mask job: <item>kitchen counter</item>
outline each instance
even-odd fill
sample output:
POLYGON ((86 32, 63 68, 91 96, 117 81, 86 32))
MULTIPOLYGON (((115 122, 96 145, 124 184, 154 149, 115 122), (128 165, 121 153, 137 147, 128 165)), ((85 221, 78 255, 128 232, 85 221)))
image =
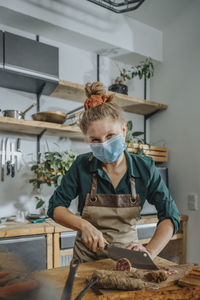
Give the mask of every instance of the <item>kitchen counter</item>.
MULTIPOLYGON (((116 262, 110 259, 104 259, 102 260, 89 262, 80 264, 80 265, 77 271, 77 275, 75 278, 72 295, 73 300, 86 285, 86 278, 90 278, 92 274, 96 269, 109 270, 115 269, 116 262)), ((61 267, 50 270, 45 270, 39 271, 34 273, 34 277, 40 281, 41 283, 49 285, 49 286, 54 287, 54 291, 56 295, 54 300, 60 299, 64 285, 66 281, 68 275, 69 267, 61 267)), ((158 266, 163 267, 168 267, 174 265, 173 263, 164 259, 157 257, 154 261, 158 266)), ((82 299, 86 300, 98 299, 97 293, 90 289, 82 299)), ((168 289, 178 289, 178 286, 173 286, 168 289)))
POLYGON ((2 224, 6 226, 2 228, 0 228, 0 238, 12 237, 28 235, 43 234, 52 233, 54 232, 54 228, 53 224, 50 224, 46 222, 40 223, 31 223, 28 221, 24 221, 26 222, 7 222, 4 224, 2 224))
MULTIPOLYGON (((47 259, 47 269, 56 268, 60 266, 60 257, 70 256, 74 253, 72 248, 64 250, 60 249, 60 234, 63 232, 68 232, 73 231, 70 229, 58 224, 51 219, 46 219, 46 221, 42 223, 30 223, 28 220, 22 223, 12 222, 6 222, 4 227, 0 229, 0 238, 12 238, 23 236, 27 236, 40 234, 44 234, 46 237, 46 245, 47 251, 46 255, 47 259)), ((186 227, 188 216, 181 216, 181 223, 180 227, 178 231, 172 238, 168 245, 165 247, 163 257, 167 257, 169 259, 165 254, 167 253, 167 256, 170 252, 171 258, 175 256, 179 258, 179 263, 186 263, 186 227)), ((146 224, 157 223, 158 220, 156 216, 143 216, 138 222, 138 224, 146 224)), ((146 245, 150 239, 144 239, 139 242, 146 245)))

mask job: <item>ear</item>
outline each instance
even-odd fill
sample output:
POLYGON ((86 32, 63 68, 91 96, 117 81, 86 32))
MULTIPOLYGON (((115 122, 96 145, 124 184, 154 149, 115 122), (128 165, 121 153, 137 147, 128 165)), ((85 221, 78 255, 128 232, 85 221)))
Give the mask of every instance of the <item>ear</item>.
POLYGON ((128 124, 124 123, 122 129, 124 139, 126 136, 127 129, 127 125, 128 124))

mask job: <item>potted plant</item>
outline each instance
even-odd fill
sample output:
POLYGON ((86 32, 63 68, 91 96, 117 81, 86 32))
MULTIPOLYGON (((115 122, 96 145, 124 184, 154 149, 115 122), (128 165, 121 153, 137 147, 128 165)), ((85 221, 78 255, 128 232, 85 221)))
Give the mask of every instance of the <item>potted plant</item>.
POLYGON ((127 122, 127 132, 125 141, 127 145, 129 153, 130 152, 132 152, 142 156, 146 155, 145 150, 146 148, 147 150, 150 146, 149 144, 144 144, 144 132, 140 131, 133 131, 133 124, 131 120, 127 122), (143 146, 145 145, 145 147, 143 146))
POLYGON ((143 78, 146 80, 146 79, 150 79, 154 74, 154 66, 151 58, 149 57, 144 61, 140 62, 140 64, 139 65, 130 67, 130 69, 124 69, 126 68, 120 69, 120 74, 115 80, 114 84, 113 84, 110 86, 109 86, 108 90, 128 95, 128 88, 126 84, 125 83, 126 81, 138 76, 140 80, 143 78))
MULTIPOLYGON (((77 155, 72 150, 70 151, 66 151, 62 153, 49 151, 44 153, 44 159, 38 164, 34 164, 31 168, 35 175, 34 178, 30 179, 29 182, 33 184, 34 188, 35 188, 39 189, 41 184, 46 184, 49 186, 53 185, 52 184, 56 187, 60 184, 63 177, 67 170, 69 169, 76 158, 77 155)), ((42 197, 37 196, 36 198, 37 202, 36 208, 41 208, 44 204, 45 203, 42 197)))

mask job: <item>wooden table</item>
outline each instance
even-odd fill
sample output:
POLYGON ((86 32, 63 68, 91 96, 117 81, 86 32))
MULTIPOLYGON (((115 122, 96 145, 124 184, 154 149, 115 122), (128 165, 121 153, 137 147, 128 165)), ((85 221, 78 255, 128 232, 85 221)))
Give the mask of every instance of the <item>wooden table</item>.
MULTIPOLYGON (((92 274, 96 269, 100 269, 109 270, 115 269, 116 264, 117 263, 110 259, 103 259, 105 260, 94 261, 80 264, 80 265, 77 271, 77 276, 75 279, 73 288, 72 299, 74 299, 86 285, 86 277, 90 278, 92 274)), ((61 294, 69 272, 69 267, 60 267, 50 270, 46 270, 34 272, 34 277, 40 281, 48 286, 53 287, 56 295, 54 300, 60 300, 61 294)), ((157 265, 162 266, 167 266, 174 265, 174 263, 158 257, 154 260, 157 265)), ((85 300, 89 300, 98 299, 97 295, 94 291, 90 289, 83 298, 85 300)))

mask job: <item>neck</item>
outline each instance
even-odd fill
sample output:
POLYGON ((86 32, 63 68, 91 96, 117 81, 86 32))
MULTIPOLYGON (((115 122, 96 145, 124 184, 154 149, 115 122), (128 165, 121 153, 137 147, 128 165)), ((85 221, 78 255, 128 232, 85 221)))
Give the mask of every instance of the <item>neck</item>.
POLYGON ((103 163, 102 161, 102 168, 103 168, 109 171, 110 170, 119 168, 126 163, 126 159, 124 151, 119 158, 114 162, 110 163, 103 163))

